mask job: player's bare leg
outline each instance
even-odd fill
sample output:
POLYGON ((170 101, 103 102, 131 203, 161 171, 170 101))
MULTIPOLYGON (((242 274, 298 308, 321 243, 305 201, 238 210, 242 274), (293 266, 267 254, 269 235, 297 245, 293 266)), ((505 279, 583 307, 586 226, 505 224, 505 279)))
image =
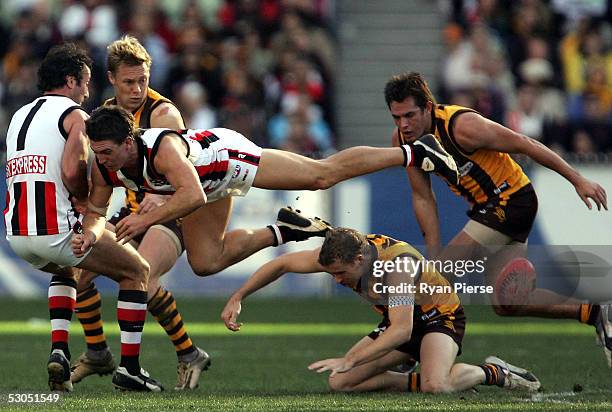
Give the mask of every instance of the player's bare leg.
POLYGON ((183 218, 182 229, 188 260, 195 273, 200 276, 206 276, 214 274, 235 263, 241 261, 252 254, 266 247, 274 245, 275 239, 271 230, 264 228, 254 230, 240 229, 226 233, 232 209, 232 197, 227 197, 207 204, 183 218))
POLYGON ((404 156, 399 148, 375 148, 362 146, 350 148, 337 153, 325 159, 316 160, 293 153, 271 149, 263 149, 258 170, 253 186, 266 189, 283 190, 314 190, 327 189, 339 182, 358 176, 380 170, 386 167, 397 166, 403 166, 404 156))
POLYGON ((455 363, 458 347, 451 337, 445 334, 435 332, 426 334, 423 338, 420 351, 421 361, 421 368, 420 391, 430 393, 448 393, 462 391, 478 385, 494 385, 508 389, 518 389, 532 391, 539 390, 540 382, 531 372, 507 363, 499 358, 493 357, 486 358, 484 365, 478 366, 462 363, 455 363))
POLYGON ((121 359, 120 366, 115 370, 112 381, 115 386, 121 390, 150 391, 158 392, 163 390, 162 384, 151 378, 145 370, 140 367, 139 359, 141 335, 146 315, 147 285, 149 265, 137 252, 132 246, 117 244, 114 233, 106 229, 100 237, 87 256, 77 267, 97 273, 102 273, 119 283, 120 288, 117 306, 117 317, 121 331, 121 359), (108 266, 111 261, 113 266, 108 266))
POLYGON ((184 218, 182 225, 183 236, 189 262, 195 273, 200 276, 208 276, 216 273, 246 258, 265 247, 274 246, 290 241, 296 241, 303 240, 312 236, 323 236, 328 227, 328 223, 316 218, 306 218, 297 211, 290 208, 283 208, 279 213, 277 223, 261 229, 238 229, 226 232, 232 209, 232 197, 227 197, 205 205, 184 218), (302 222, 307 227, 299 227, 302 222))
POLYGON ((421 361, 421 368, 420 391, 430 393, 447 393, 465 390, 482 383, 485 378, 485 372, 479 367, 461 363, 455 364, 458 348, 457 344, 447 335, 440 333, 428 333, 423 338, 420 351, 421 361))

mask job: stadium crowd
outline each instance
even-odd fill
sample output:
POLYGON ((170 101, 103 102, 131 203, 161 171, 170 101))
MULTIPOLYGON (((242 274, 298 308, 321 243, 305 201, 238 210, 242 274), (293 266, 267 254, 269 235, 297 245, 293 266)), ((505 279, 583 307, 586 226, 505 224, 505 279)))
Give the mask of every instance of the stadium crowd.
MULTIPOLYGON (((241 132, 259 145, 284 149, 318 158, 333 151, 333 82, 335 69, 334 52, 336 47, 328 21, 330 17, 330 1, 322 0, 121 0, 2 1, 0 28, 0 127, 5 131, 12 115, 17 109, 39 95, 35 79, 38 66, 50 47, 63 41, 74 41, 87 50, 94 60, 90 98, 83 105, 90 111, 114 93, 106 77, 106 46, 126 32, 136 36, 152 55, 151 87, 177 103, 189 128, 225 127, 241 132)), ((0 144, 3 153, 4 139, 0 144)))
POLYGON ((451 2, 440 2, 449 18, 444 31, 446 50, 440 74, 439 100, 474 108, 489 118, 541 141, 558 152, 576 160, 607 160, 612 153, 612 44, 612 2, 605 0, 588 1, 572 0, 528 0, 514 1, 492 0, 460 0, 451 2))

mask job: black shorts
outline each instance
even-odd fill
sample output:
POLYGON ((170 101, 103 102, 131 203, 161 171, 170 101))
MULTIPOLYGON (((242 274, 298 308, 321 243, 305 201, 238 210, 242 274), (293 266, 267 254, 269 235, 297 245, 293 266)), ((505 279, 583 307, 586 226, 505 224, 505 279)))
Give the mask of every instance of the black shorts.
MULTIPOLYGON (((164 223, 158 224, 168 229, 175 234, 179 241, 181 246, 181 254, 185 249, 184 242, 182 232, 179 221, 174 220, 164 223)), ((108 221, 110 223, 114 226, 120 221, 131 214, 131 211, 127 207, 123 207, 112 216, 108 221)), ((139 244, 141 243, 143 238, 146 233, 136 236, 133 240, 139 244)))
POLYGON ((537 214, 538 204, 537 196, 531 184, 529 184, 510 195, 508 200, 504 204, 500 203, 500 198, 493 199, 486 203, 477 204, 466 214, 473 220, 504 234, 521 243, 525 243, 530 232, 537 214))
MULTIPOLYGON (((466 320, 463 308, 460 306, 455 312, 448 314, 442 315, 434 319, 425 321, 418 319, 414 319, 412 334, 409 341, 395 348, 395 350, 408 354, 415 360, 420 360, 420 350, 422 340, 426 334, 436 332, 445 334, 452 338, 454 342, 458 345, 458 355, 461 355, 462 341, 464 336, 466 320)), ((367 336, 374 340, 383 333, 390 324, 389 318, 385 317, 379 325, 367 336)))

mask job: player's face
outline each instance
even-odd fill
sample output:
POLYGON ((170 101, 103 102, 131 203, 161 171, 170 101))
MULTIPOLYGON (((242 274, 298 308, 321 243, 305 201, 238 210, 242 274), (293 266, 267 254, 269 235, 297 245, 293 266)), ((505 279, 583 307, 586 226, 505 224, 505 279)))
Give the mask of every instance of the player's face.
POLYGON ((80 105, 89 97, 89 85, 91 77, 91 72, 88 66, 84 66, 82 72, 81 79, 80 83, 75 81, 74 86, 71 91, 71 98, 80 105))
POLYGON ((134 66, 124 64, 120 64, 115 73, 108 72, 109 81, 113 86, 117 102, 122 107, 130 111, 134 111, 140 107, 146 98, 150 75, 148 67, 144 63, 134 66))
POLYGON ((344 263, 336 261, 325 267, 326 271, 332 275, 338 284, 354 289, 357 285, 363 273, 363 257, 359 257, 351 263, 344 263))
POLYGON ((413 97, 409 97, 401 102, 392 101, 390 105, 390 111, 395 124, 400 130, 405 139, 409 142, 413 141, 424 135, 429 129, 431 122, 431 103, 428 103, 424 110, 416 105, 413 97))
POLYGON ((129 157, 130 148, 132 139, 128 138, 122 144, 118 144, 110 140, 104 140, 96 142, 94 141, 90 141, 90 146, 98 161, 110 171, 117 171, 126 165, 129 157))

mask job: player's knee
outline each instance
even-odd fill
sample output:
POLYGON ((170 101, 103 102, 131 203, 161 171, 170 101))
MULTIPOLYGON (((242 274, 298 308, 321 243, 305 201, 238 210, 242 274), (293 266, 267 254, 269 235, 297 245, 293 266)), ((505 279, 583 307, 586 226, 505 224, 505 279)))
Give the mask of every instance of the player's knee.
POLYGON ((355 386, 353 385, 346 379, 339 377, 337 375, 333 377, 329 376, 328 383, 329 387, 332 392, 349 392, 353 391, 355 386))
POLYGON ((193 271, 197 276, 201 277, 205 277, 213 275, 220 271, 218 267, 214 262, 205 262, 200 259, 193 259, 188 256, 188 261, 193 271))
POLYGON ((147 281, 149 273, 150 267, 147 261, 141 258, 136 260, 137 263, 132 267, 127 270, 125 274, 125 277, 135 281, 147 281))
POLYGON ((453 392, 453 389, 449 382, 445 381, 433 381, 421 380, 421 392, 426 393, 438 394, 449 393, 453 392))

